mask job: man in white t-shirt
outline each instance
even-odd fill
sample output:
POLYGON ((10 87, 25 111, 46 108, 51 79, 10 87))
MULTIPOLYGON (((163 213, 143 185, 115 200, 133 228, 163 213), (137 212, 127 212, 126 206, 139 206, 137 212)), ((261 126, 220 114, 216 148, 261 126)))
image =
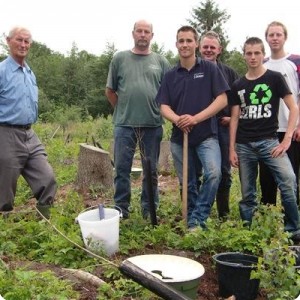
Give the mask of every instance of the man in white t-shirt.
MULTIPOLYGON (((285 51, 284 46, 288 36, 287 29, 284 24, 274 21, 268 25, 265 34, 265 38, 271 50, 271 56, 266 60, 264 65, 269 69, 282 73, 299 107, 300 81, 300 55, 289 54, 285 51)), ((260 182, 262 195, 261 202, 264 204, 276 204, 277 190, 277 185, 270 172, 262 162, 260 165, 260 182)), ((297 203, 299 207, 299 178, 300 156, 300 124, 299 121, 292 138, 291 145, 287 151, 288 156, 290 160, 296 176, 297 188, 297 203)), ((279 141, 282 141, 287 128, 287 122, 289 114, 289 110, 281 99, 278 117, 279 122, 278 135, 279 141)))

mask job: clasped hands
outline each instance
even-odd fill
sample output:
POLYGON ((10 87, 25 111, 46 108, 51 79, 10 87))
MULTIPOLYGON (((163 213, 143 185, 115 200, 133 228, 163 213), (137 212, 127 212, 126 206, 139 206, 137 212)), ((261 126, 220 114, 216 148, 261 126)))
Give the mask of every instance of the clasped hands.
POLYGON ((195 116, 189 115, 190 114, 180 115, 175 124, 175 125, 183 131, 183 132, 188 133, 193 129, 193 126, 197 124, 197 122, 195 116))

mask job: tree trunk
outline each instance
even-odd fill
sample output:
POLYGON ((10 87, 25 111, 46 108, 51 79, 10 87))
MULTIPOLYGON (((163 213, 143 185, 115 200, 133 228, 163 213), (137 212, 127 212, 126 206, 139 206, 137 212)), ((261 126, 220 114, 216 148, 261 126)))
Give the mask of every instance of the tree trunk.
POLYGON ((78 162, 77 185, 81 191, 85 192, 92 187, 103 188, 113 188, 113 168, 110 157, 109 152, 103 150, 99 148, 89 145, 85 143, 80 143, 80 149, 78 162))

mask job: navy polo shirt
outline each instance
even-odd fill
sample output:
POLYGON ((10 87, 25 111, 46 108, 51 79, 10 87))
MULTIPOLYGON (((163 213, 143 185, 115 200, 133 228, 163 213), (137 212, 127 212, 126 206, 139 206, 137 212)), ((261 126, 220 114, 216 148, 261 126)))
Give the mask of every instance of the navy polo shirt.
MULTIPOLYGON (((194 67, 190 70, 181 67, 180 63, 175 67, 166 73, 164 77, 156 98, 159 104, 164 104, 170 106, 173 111, 179 115, 187 114, 194 115, 208 107, 214 100, 217 96, 229 90, 229 87, 223 75, 215 63, 198 58, 197 58, 194 67)), ((217 136, 217 122, 216 117, 213 117, 196 125, 189 134, 189 146, 195 146, 199 144, 207 138, 217 136)), ((172 132, 171 141, 179 144, 183 144, 183 133, 174 123, 172 132)))

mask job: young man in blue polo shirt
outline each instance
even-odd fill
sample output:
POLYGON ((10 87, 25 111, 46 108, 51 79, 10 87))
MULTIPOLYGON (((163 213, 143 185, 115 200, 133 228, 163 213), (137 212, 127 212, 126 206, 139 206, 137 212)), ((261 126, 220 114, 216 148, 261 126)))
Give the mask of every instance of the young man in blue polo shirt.
POLYGON ((182 183, 183 149, 183 132, 189 133, 188 152, 188 210, 187 223, 190 230, 199 227, 205 228, 205 224, 210 213, 221 178, 221 158, 220 149, 217 136, 217 122, 215 114, 227 105, 227 99, 226 92, 229 87, 221 72, 214 63, 197 58, 195 54, 198 46, 198 35, 195 29, 189 26, 184 26, 178 29, 176 45, 179 54, 180 60, 177 65, 164 76, 163 80, 156 99, 160 104, 161 114, 167 119, 173 123, 171 142, 171 150, 177 175, 181 185, 182 183), (197 189, 196 162, 195 162, 196 157, 200 160, 203 167, 203 182, 198 192, 197 189))

